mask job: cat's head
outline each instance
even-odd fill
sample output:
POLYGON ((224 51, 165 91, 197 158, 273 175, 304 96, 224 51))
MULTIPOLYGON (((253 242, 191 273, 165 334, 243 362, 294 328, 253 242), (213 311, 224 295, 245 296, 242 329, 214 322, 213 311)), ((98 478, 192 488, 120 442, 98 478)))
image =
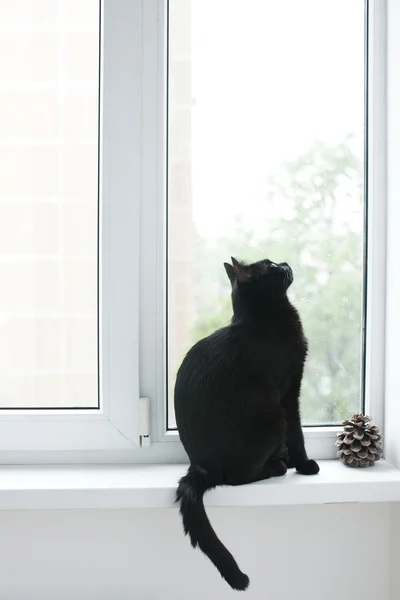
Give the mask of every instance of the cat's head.
POLYGON ((276 263, 270 260, 266 259, 248 265, 243 262, 238 261, 232 257, 232 264, 228 263, 223 263, 232 286, 232 299, 233 307, 235 312, 244 310, 251 313, 261 313, 273 305, 281 302, 283 298, 286 298, 286 293, 293 280, 293 273, 291 267, 286 263, 276 263))

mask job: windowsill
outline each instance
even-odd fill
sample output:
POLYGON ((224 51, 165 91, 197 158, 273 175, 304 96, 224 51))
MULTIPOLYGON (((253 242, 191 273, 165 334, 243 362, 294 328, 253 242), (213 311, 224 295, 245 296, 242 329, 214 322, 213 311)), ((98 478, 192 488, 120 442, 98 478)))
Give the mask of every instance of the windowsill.
MULTIPOLYGON (((186 465, 103 465, 53 466, 4 466, 0 468, 0 510, 37 509, 105 509, 138 508, 164 508, 173 506, 175 489, 179 478, 186 470, 186 465)), ((315 477, 305 477, 290 471, 286 476, 250 485, 234 487, 222 487, 206 494, 206 506, 231 506, 296 505, 359 502, 389 502, 400 501, 400 472, 383 460, 371 469, 351 469, 336 461, 320 461, 321 472, 315 477)))

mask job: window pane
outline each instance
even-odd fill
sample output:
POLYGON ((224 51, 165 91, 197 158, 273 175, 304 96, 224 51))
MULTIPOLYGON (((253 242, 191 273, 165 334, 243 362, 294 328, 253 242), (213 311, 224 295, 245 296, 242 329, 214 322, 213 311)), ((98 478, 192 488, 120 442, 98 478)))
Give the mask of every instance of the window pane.
POLYGON ((168 425, 174 428, 173 389, 176 371, 187 349, 196 341, 229 322, 231 314, 229 284, 222 264, 232 256, 252 262, 264 258, 290 262, 296 279, 289 294, 299 310, 311 346, 302 388, 303 419, 306 424, 335 423, 361 408, 363 255, 364 209, 363 189, 364 117, 364 0, 169 0, 168 273, 168 378, 169 400, 168 425))
POLYGON ((0 0, 0 283, 0 408, 29 407, 96 407, 98 403, 97 382, 97 231, 98 209, 98 108, 99 82, 99 0, 94 0, 0 0))

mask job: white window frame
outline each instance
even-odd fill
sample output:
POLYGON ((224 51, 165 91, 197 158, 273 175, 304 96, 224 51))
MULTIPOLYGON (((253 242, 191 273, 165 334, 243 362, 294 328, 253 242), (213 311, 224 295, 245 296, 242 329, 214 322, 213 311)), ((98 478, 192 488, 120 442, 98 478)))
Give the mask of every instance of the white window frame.
MULTIPOLYGON (((166 367, 165 279, 166 109, 167 23, 167 0, 102 0, 102 74, 101 133, 100 246, 101 382, 102 407, 97 410, 14 410, 0 412, 0 463, 122 462, 179 462, 187 460, 177 433, 166 431, 165 371, 166 367), (140 448, 139 396, 149 397, 151 402, 150 448, 140 448)), ((386 275, 386 242, 386 0, 369 0, 368 77, 368 214, 367 309, 366 332, 366 411, 371 413, 379 427, 384 424, 386 275)), ((316 459, 333 458, 337 427, 304 427, 308 455, 316 459)))
POLYGON ((400 38, 398 34, 400 25, 400 3, 396 0, 386 0, 387 9, 386 18, 386 37, 382 43, 383 47, 382 52, 387 52, 387 60, 385 65, 386 81, 386 126, 387 138, 385 147, 377 150, 384 153, 386 148, 386 170, 385 174, 387 207, 386 220, 386 320, 385 361, 384 384, 385 388, 384 403, 384 449, 387 460, 400 469, 400 437, 397 425, 400 414, 399 392, 400 388, 399 348, 400 332, 400 271, 399 267, 400 247, 399 225, 400 221, 400 171, 399 167, 400 151, 400 80, 399 69, 400 47, 400 38))

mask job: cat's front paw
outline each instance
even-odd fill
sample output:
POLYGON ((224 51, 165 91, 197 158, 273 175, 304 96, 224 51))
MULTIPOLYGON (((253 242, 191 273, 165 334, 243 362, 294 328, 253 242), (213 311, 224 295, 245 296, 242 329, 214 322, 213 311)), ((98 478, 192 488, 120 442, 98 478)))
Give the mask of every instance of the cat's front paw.
POLYGON ((317 462, 311 459, 310 459, 303 462, 295 464, 296 470, 299 473, 303 475, 316 475, 319 471, 320 470, 319 466, 317 462))

